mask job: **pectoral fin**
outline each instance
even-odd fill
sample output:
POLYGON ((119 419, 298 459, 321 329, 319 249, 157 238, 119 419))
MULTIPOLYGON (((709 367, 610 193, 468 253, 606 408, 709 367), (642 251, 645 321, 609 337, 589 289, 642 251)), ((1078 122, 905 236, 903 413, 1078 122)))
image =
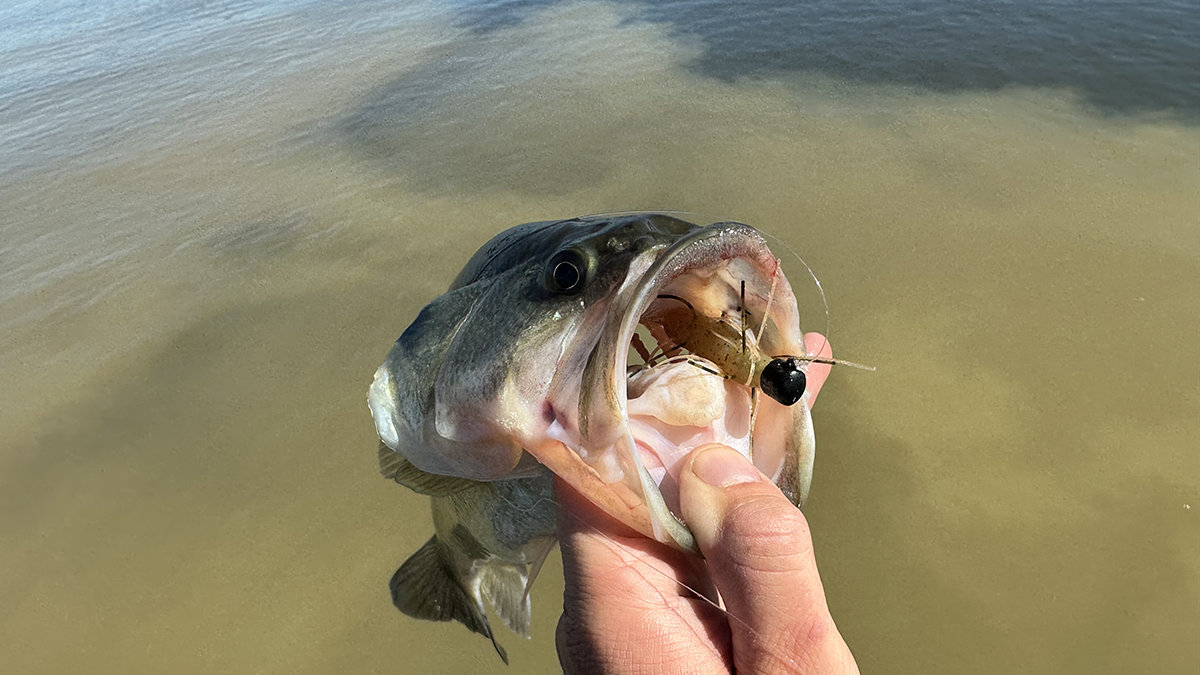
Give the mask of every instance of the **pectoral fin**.
POLYGON ((530 637, 531 605, 529 598, 525 593, 527 574, 524 566, 516 566, 495 561, 485 565, 479 576, 481 592, 495 611, 494 616, 498 616, 508 628, 525 638, 530 637))
POLYGON ((383 476, 420 494, 438 497, 443 497, 477 485, 476 481, 460 478, 433 474, 419 470, 399 453, 392 450, 381 441, 379 445, 378 454, 380 471, 383 476))

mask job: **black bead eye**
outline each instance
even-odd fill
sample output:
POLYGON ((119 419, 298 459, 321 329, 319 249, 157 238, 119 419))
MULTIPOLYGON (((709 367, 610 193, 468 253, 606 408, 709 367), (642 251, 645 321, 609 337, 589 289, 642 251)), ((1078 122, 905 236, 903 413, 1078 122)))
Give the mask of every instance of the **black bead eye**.
POLYGON ((588 266, 586 258, 575 249, 567 249, 556 254, 550 261, 546 270, 546 284, 554 292, 565 294, 573 294, 582 290, 586 282, 588 266))
POLYGON ((779 358, 773 360, 765 367, 760 375, 760 385, 764 393, 771 398, 786 406, 791 406, 801 399, 806 387, 806 375, 800 368, 800 362, 793 358, 779 358))

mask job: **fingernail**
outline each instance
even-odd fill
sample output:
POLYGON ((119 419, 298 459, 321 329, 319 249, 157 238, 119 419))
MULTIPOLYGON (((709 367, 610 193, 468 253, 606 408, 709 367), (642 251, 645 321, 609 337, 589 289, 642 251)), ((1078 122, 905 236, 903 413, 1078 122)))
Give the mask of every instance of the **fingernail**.
POLYGON ((699 449, 691 465, 692 472, 703 482, 715 487, 726 487, 741 483, 760 481, 762 476, 744 455, 723 445, 699 449))

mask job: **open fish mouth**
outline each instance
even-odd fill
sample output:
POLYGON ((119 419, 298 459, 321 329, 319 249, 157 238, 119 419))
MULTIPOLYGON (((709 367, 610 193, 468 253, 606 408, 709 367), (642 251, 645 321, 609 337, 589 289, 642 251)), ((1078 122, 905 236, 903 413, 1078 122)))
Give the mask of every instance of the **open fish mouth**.
MULTIPOLYGON (((721 443, 740 451, 799 504, 807 493, 815 444, 806 399, 782 402, 761 394, 761 366, 779 356, 806 356, 795 297, 778 261, 759 232, 746 225, 725 221, 694 230, 665 249, 640 273, 636 260, 610 306, 601 334, 582 374, 577 445, 567 434, 549 432, 569 446, 616 498, 598 502, 602 508, 655 539, 689 550, 696 550, 689 530, 678 516, 678 473, 689 452, 708 443, 721 443)), ((599 485, 563 464, 571 463, 531 448, 531 452, 595 502, 599 485)))
POLYGON ((475 254, 446 293, 431 301, 396 341, 370 387, 368 401, 382 444, 421 473, 478 482, 531 476, 547 467, 607 513, 647 536, 693 551, 691 532, 677 516, 677 480, 682 458, 700 445, 719 442, 739 450, 799 504, 808 490, 814 444, 804 387, 805 352, 795 297, 778 261, 759 232, 746 224, 722 222, 702 227, 661 214, 631 214, 525 224, 500 233, 475 254))

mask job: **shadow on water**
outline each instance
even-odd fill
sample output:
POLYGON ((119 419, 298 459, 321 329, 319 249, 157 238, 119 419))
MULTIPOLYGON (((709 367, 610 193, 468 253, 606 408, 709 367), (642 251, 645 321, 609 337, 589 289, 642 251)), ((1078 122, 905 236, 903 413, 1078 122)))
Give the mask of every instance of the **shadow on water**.
MULTIPOLYGON (((1200 85, 1191 62, 1200 45, 1200 14, 1181 10, 1166 13, 1141 4, 1043 3, 968 3, 954 7, 915 1, 900 3, 785 3, 748 12, 742 3, 672 3, 649 5, 615 3, 503 2, 463 5, 457 17, 466 34, 432 48, 431 57, 378 86, 323 131, 345 142, 347 150, 425 195, 500 190, 523 196, 556 197, 573 194, 647 166, 700 171, 715 158, 696 147, 715 138, 733 147, 747 128, 761 127, 763 114, 779 103, 757 103, 746 87, 767 91, 799 83, 792 92, 801 105, 846 96, 855 83, 885 85, 948 96, 986 93, 1017 88, 1052 92, 1102 116, 1200 123, 1200 85), (738 125, 730 117, 749 112, 761 118, 738 125), (636 150, 621 139, 639 138, 636 150)), ((879 126, 901 126, 866 99, 856 106, 859 115, 876 115, 879 126)), ((986 96, 972 103, 961 97, 939 99, 948 113, 963 103, 986 115, 986 96)), ((791 121, 777 115, 778 135, 799 133, 791 121)), ((933 153, 930 170, 947 171, 946 158, 933 153)), ((827 115, 818 103, 804 115, 827 115)))
MULTIPOLYGON (((404 186, 426 193, 450 194, 466 190, 473 193, 484 187, 522 194, 532 192, 562 196, 605 181, 616 167, 611 156, 606 156, 598 143, 586 143, 594 149, 585 158, 555 145, 555 135, 499 131, 498 126, 538 126, 538 120, 518 117, 506 100, 486 93, 486 76, 480 78, 475 69, 484 68, 491 55, 477 44, 454 44, 455 57, 434 61, 391 82, 340 122, 340 132, 349 142, 350 149, 374 165, 405 177, 404 186), (495 124, 479 123, 490 118, 495 124)), ((618 124, 597 124, 580 132, 590 140, 618 133, 618 124)))
MULTIPOLYGON (((811 71, 853 82, 913 86, 936 92, 991 91, 1014 87, 1044 87, 1077 92, 1086 105, 1103 114, 1162 113, 1193 123, 1200 123, 1200 80, 1195 69, 1200 48, 1200 14, 1188 0, 1130 3, 1119 0, 1083 0, 1049 3, 1026 0, 1002 3, 985 0, 924 0, 841 2, 834 0, 789 3, 770 0, 731 3, 715 0, 649 3, 629 2, 637 19, 668 25, 674 36, 698 39, 704 50, 687 65, 696 73, 728 81, 811 71)), ((501 0, 462 4, 458 22, 480 33, 518 25, 527 16, 560 0, 501 0)))

